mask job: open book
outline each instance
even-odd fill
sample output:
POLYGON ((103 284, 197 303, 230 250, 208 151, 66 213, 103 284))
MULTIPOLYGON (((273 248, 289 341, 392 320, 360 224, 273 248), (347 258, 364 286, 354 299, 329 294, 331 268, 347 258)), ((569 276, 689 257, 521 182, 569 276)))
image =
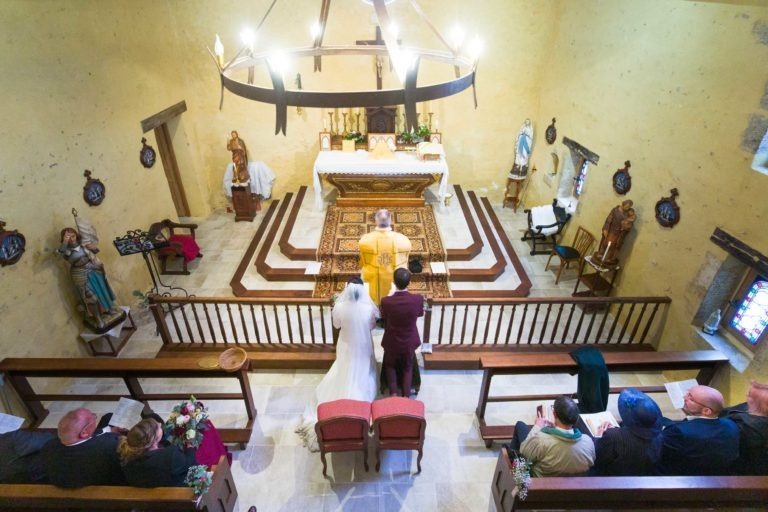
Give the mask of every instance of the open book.
POLYGON ((689 380, 670 382, 664 384, 670 399, 675 409, 682 409, 684 405, 684 397, 690 389, 699 383, 694 379, 687 379, 689 380))
POLYGON ((537 417, 542 417, 550 423, 554 424, 554 417, 553 406, 552 404, 548 405, 539 404, 537 407, 537 417))
POLYGON ((129 430, 142 419, 141 414, 144 407, 143 403, 127 398, 121 397, 110 420, 109 425, 115 427, 122 429, 129 430))
POLYGON ((598 433, 598 427, 605 422, 609 423, 614 427, 619 427, 618 421, 610 411, 603 411, 598 413, 586 414, 581 414, 580 416, 594 438, 602 437, 602 433, 598 433))

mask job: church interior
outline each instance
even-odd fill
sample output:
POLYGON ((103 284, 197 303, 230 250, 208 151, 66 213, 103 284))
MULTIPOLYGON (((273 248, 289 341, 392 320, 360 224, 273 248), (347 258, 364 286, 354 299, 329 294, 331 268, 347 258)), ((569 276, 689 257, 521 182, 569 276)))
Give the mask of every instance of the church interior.
MULTIPOLYGON (((318 107, 255 101, 225 88, 219 65, 237 57, 243 29, 254 28, 256 53, 311 46, 310 26, 328 9, 322 45, 333 46, 377 39, 376 0, 147 1, 7 0, 0 4, 4 101, 0 195, 1 358, 56 358, 108 362, 135 359, 174 361, 218 355, 224 348, 243 345, 251 358, 247 393, 258 414, 250 418, 236 399, 208 403, 218 428, 248 427, 249 436, 233 451, 231 469, 238 496, 233 510, 285 511, 300 510, 496 510, 491 486, 501 444, 488 442, 484 426, 535 420, 535 401, 483 402, 484 373, 473 349, 509 354, 507 344, 577 344, 607 336, 606 344, 644 344, 654 352, 716 351, 726 360, 708 380, 730 404, 742 403, 753 380, 768 384, 768 334, 742 339, 729 327, 750 287, 768 286, 768 200, 768 57, 768 5, 762 0, 483 0, 396 0, 385 3, 402 45, 414 48, 445 47, 439 34, 459 26, 477 47, 471 85, 459 93, 416 103, 412 112, 442 146, 441 165, 410 203, 389 199, 385 190, 356 203, 354 189, 382 186, 372 178, 348 183, 319 167, 320 160, 339 153, 350 131, 366 132, 372 109, 329 105, 318 107), (372 227, 373 212, 388 206, 394 213, 394 227, 408 235, 423 271, 414 274, 412 290, 429 298, 430 315, 418 327, 435 352, 418 355, 426 425, 420 474, 414 451, 382 451, 380 471, 371 448, 366 472, 360 453, 329 453, 327 478, 318 454, 309 452, 294 432, 304 408, 334 358, 329 304, 350 276, 359 274, 357 238, 372 227), (107 341, 109 355, 93 355, 106 339, 83 316, 66 260, 59 255, 64 230, 83 219, 98 233, 99 253, 117 304, 128 308, 135 328, 118 349, 107 341), (191 256, 186 274, 160 274, 159 252, 128 246, 162 219, 194 225, 200 257, 191 256), (233 188, 233 130, 244 147, 254 196, 233 188), (595 239, 566 269, 548 242, 572 244, 582 229, 595 239), (600 240, 607 223, 630 199, 632 216, 616 246, 600 240), (527 239, 537 224, 529 210, 558 215, 555 235, 527 239), (590 271, 608 287, 600 290, 585 274, 590 271), (710 329, 716 309, 724 318, 710 329)), ((316 58, 288 59, 283 70, 285 90, 382 92, 404 87, 387 57, 325 55, 319 72, 316 58)), ((111 402, 83 397, 122 392, 120 378, 51 372, 29 375, 37 393, 51 395, 66 390, 81 398, 65 403, 42 398, 49 413, 38 427, 54 428, 64 413, 78 405, 109 413, 111 402)), ((576 376, 554 373, 497 375, 492 391, 505 395, 553 396, 576 392, 576 376)), ((663 391, 664 383, 695 377, 694 366, 611 373, 611 386, 661 388, 654 396, 666 417, 683 418, 663 391)), ((180 374, 152 388, 157 394, 189 389, 224 395, 239 392, 238 384, 180 374)), ((0 411, 33 420, 4 362, 0 411)), ((418 72, 418 87, 455 80, 454 66, 423 59, 418 72)), ((271 89, 274 63, 252 70, 254 84, 271 89)), ((393 106, 396 137, 405 132, 407 104, 393 106)), ((165 417, 179 400, 156 399, 151 407, 165 417)), ((383 328, 374 328, 376 361, 381 365, 383 328)), ((764 302, 758 321, 765 329, 768 307, 764 302)), ((248 82, 245 66, 232 76, 248 82)), ((617 394, 611 394, 608 407, 615 412, 617 394)))

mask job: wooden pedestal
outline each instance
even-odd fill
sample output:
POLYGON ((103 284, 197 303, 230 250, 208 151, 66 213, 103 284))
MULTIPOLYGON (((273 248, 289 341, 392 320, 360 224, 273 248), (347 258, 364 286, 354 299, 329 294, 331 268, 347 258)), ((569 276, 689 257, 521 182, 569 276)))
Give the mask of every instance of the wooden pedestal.
POLYGON ((255 218, 257 209, 258 198, 254 199, 252 196, 249 185, 245 184, 244 186, 237 186, 233 185, 231 188, 232 194, 233 207, 235 214, 235 221, 247 221, 251 222, 255 218))
POLYGON ((520 203, 520 193, 523 185, 527 177, 517 178, 507 177, 507 184, 505 190, 505 194, 502 207, 511 206, 515 213, 520 203))
POLYGON ((97 356, 108 356, 117 357, 124 346, 137 329, 129 311, 121 330, 119 338, 114 339, 105 333, 98 337, 86 342, 92 355, 97 356))
POLYGON ((364 206, 369 205, 400 206, 425 206, 423 193, 426 188, 436 182, 439 177, 431 174, 410 174, 388 175, 354 174, 326 174, 327 180, 339 190, 339 196, 336 201, 336 206, 364 206))

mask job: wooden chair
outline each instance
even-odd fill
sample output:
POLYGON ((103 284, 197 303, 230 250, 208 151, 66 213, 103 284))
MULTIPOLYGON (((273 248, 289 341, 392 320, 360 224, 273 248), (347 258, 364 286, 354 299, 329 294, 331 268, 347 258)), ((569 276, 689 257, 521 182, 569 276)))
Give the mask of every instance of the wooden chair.
POLYGON ((366 472, 369 469, 367 459, 368 440, 371 412, 371 403, 364 401, 345 399, 341 399, 318 404, 317 414, 318 420, 315 427, 323 468, 323 475, 327 477, 327 466, 325 454, 331 452, 362 451, 364 458, 364 465, 366 472))
POLYGON ((596 238, 581 226, 579 226, 573 242, 573 246, 554 245, 547 263, 545 270, 547 270, 553 256, 557 255, 560 260, 560 265, 556 279, 556 284, 558 284, 561 273, 564 267, 568 269, 571 261, 580 261, 590 250, 596 238))
POLYGON ((566 212, 564 208, 557 206, 556 198, 551 205, 539 206, 524 210, 528 217, 528 227, 521 241, 532 240, 532 246, 531 255, 540 254, 548 254, 552 248, 556 245, 558 236, 571 216, 571 214, 566 212), (546 249, 537 248, 537 245, 552 245, 546 249), (551 240, 547 241, 548 236, 551 240))
POLYGON ((156 235, 160 233, 168 240, 168 245, 160 248, 155 251, 161 267, 160 274, 169 275, 189 275, 190 273, 187 268, 187 263, 195 259, 203 256, 195 239, 195 231, 199 225, 195 224, 179 223, 173 222, 169 218, 151 225, 149 231, 151 235, 156 235), (174 260, 181 257, 181 270, 168 270, 167 265, 169 259, 174 260), (184 229, 189 230, 189 234, 177 234, 176 229, 184 229))
POLYGON ((417 473, 422 472, 420 463, 423 455, 423 447, 425 436, 426 421, 424 417, 425 408, 423 402, 400 397, 392 397, 375 401, 372 405, 373 433, 377 462, 376 471, 380 470, 380 450, 418 450, 417 467, 417 473))

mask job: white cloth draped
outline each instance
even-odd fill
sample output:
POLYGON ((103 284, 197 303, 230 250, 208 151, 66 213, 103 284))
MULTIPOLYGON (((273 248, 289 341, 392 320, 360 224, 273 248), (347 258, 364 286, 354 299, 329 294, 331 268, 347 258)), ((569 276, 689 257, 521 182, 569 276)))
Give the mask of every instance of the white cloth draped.
POLYGON ((362 150, 354 152, 330 151, 320 151, 313 166, 313 184, 315 196, 315 208, 321 211, 323 207, 323 186, 320 174, 368 174, 372 175, 423 174, 439 174, 438 197, 442 203, 448 193, 448 183, 449 171, 445 156, 438 160, 420 160, 414 152, 406 152, 396 151, 393 159, 378 159, 370 158, 369 152, 362 150))
MULTIPOLYGON (((250 161, 248 164, 248 170, 250 178, 249 183, 252 194, 259 194, 264 199, 269 199, 271 195, 272 186, 276 178, 275 174, 263 161, 250 161)), ((223 186, 226 197, 231 198, 232 194, 231 190, 234 172, 234 165, 231 161, 226 168, 223 180, 223 186)))
POLYGON ((371 331, 379 314, 378 309, 371 300, 363 285, 349 284, 337 300, 332 311, 333 326, 340 329, 336 350, 336 360, 318 385, 303 414, 301 423, 296 432, 302 439, 304 445, 312 451, 319 451, 314 427, 317 420, 317 408, 318 404, 339 399, 349 399, 373 402, 377 394, 377 373, 371 331))

